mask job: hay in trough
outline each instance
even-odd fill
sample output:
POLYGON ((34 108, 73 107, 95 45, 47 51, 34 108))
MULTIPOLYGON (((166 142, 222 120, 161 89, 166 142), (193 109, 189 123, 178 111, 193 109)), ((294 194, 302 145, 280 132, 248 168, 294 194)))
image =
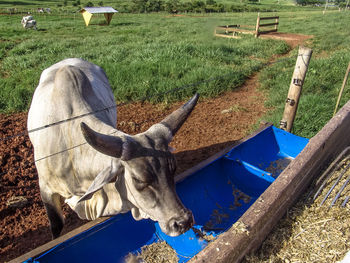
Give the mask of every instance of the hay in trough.
POLYGON ((292 160, 291 158, 285 158, 281 159, 278 159, 274 161, 273 160, 265 170, 270 173, 271 173, 271 176, 275 178, 287 167, 292 160))
POLYGON ((201 239, 206 240, 208 242, 210 242, 216 239, 216 237, 211 234, 196 228, 192 227, 193 232, 198 235, 201 239))
POLYGON ((230 210, 235 210, 239 208, 244 204, 248 204, 251 200, 252 198, 251 197, 240 190, 229 180, 228 182, 232 187, 232 194, 233 198, 232 203, 228 205, 230 206, 225 207, 221 205, 218 203, 216 203, 216 209, 213 209, 209 220, 205 223, 204 228, 204 229, 208 231, 217 230, 223 230, 221 224, 225 223, 230 222, 231 218, 230 217, 230 210))
MULTIPOLYGON (((329 206, 338 189, 343 185, 343 183, 350 174, 350 170, 348 170, 326 201, 321 207, 320 204, 339 175, 339 169, 330 179, 325 187, 315 201, 312 200, 314 195, 317 190, 312 187, 301 198, 287 213, 280 221, 260 247, 256 252, 246 256, 243 262, 304 262, 310 262, 325 263, 336 262, 342 259, 350 248, 350 204, 348 203, 345 208, 340 206, 346 196, 350 196, 350 186, 347 186, 337 203, 331 209, 329 206)), ((344 162, 343 167, 348 163, 344 162)))
POLYGON ((156 242, 146 246, 141 247, 141 252, 136 255, 131 253, 126 256, 125 258, 125 262, 128 263, 176 263, 178 262, 178 258, 176 253, 174 249, 173 249, 164 241, 162 242, 156 242))

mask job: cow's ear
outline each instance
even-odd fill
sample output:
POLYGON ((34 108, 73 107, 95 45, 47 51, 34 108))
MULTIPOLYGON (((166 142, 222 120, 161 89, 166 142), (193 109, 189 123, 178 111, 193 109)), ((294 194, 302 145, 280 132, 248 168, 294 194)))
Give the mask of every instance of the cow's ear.
POLYGON ((79 199, 77 203, 90 199, 96 191, 100 190, 105 185, 109 183, 115 182, 117 178, 118 170, 120 168, 120 164, 119 162, 117 166, 113 165, 110 166, 101 171, 96 177, 92 183, 89 187, 86 193, 79 199))

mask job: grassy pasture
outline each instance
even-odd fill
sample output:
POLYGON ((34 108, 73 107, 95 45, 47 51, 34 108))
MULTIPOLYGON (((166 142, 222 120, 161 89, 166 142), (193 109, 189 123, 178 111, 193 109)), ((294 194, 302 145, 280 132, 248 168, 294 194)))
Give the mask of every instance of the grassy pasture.
MULTIPOLYGON (((34 15, 38 22, 38 30, 25 30, 20 26, 21 15, 0 15, 0 75, 0 112, 24 111, 28 109, 32 95, 43 69, 67 57, 80 57, 102 66, 106 72, 118 102, 136 100, 148 96, 151 101, 171 101, 186 98, 197 89, 203 97, 214 96, 224 91, 239 87, 252 73, 262 70, 260 81, 262 87, 268 94, 267 104, 272 110, 265 118, 277 126, 282 116, 284 105, 296 59, 297 49, 291 52, 290 57, 269 67, 265 65, 274 55, 285 54, 290 49, 283 41, 256 39, 246 35, 241 40, 216 38, 212 35, 214 27, 221 24, 255 24, 257 13, 196 14, 176 17, 163 13, 153 14, 119 14, 115 15, 110 26, 104 26, 104 17, 94 17, 91 26, 86 28, 80 14, 70 14, 34 15), (188 88, 157 96, 154 95, 184 86, 188 88), (195 86, 189 84, 202 83, 195 86)), ((314 35, 313 39, 307 44, 314 50, 305 83, 293 132, 302 136, 311 137, 330 119, 345 72, 347 64, 350 60, 349 44, 350 40, 350 12, 328 12, 324 15, 320 12, 302 11, 304 12, 284 12, 268 13, 280 16, 279 31, 284 32, 314 35)), ((341 104, 345 103, 350 97, 348 85, 343 96, 341 104)))
MULTIPOLYGON (((280 14, 281 21, 291 21, 291 23, 285 23, 281 22, 280 28, 282 32, 301 33, 314 36, 311 42, 307 45, 313 49, 313 54, 311 59, 303 88, 302 95, 299 104, 297 116, 293 128, 293 133, 306 137, 310 137, 316 134, 326 123, 332 116, 337 99, 350 58, 350 12, 341 12, 335 11, 324 14, 316 12, 314 13, 288 13, 280 14)), ((283 61, 263 70, 260 78, 262 88, 268 91, 268 97, 267 106, 275 108, 266 119, 277 125, 282 116, 285 101, 295 64, 297 53, 295 49, 290 55, 290 60, 283 61)), ((343 105, 350 99, 350 81, 348 81, 340 104, 343 105)))
POLYGON ((165 101, 181 99, 192 94, 195 88, 204 96, 214 96, 225 90, 234 88, 242 84, 247 77, 261 68, 272 55, 285 53, 289 48, 281 41, 266 41, 252 38, 230 41, 213 37, 213 28, 219 22, 217 17, 173 17, 166 14, 154 14, 142 15, 119 14, 114 17, 110 26, 98 25, 104 22, 104 17, 94 17, 91 26, 85 27, 82 17, 49 15, 37 16, 38 30, 24 30, 19 23, 21 16, 0 16, 1 21, 0 32, 4 39, 1 43, 1 51, 0 55, 1 71, 0 109, 5 112, 22 111, 28 109, 31 96, 37 84, 42 70, 67 57, 80 57, 102 66, 106 72, 116 97, 120 101, 135 100, 179 87, 213 78, 213 80, 193 88, 189 88, 163 96, 151 98, 155 101, 165 101))
MULTIPOLYGON (((313 53, 303 88, 302 94, 293 128, 293 133, 307 137, 311 137, 317 133, 326 123, 332 116, 336 102, 343 80, 347 66, 350 61, 350 12, 342 12, 336 11, 326 12, 324 16, 321 11, 316 12, 305 11, 301 12, 280 12, 276 14, 280 16, 280 20, 279 31, 283 32, 313 35, 312 41, 308 41, 307 46, 313 49, 313 53)), ((289 59, 284 59, 280 62, 268 67, 264 67, 260 75, 260 82, 262 89, 268 93, 266 105, 272 109, 264 119, 273 123, 278 127, 284 110, 285 102, 295 65, 297 53, 297 48, 290 53, 289 59)), ((232 24, 241 23, 254 24, 254 18, 257 14, 239 14, 229 18, 223 17, 221 21, 231 22, 232 24)), ((350 80, 348 82, 342 97, 341 105, 344 105, 350 98, 350 80)))

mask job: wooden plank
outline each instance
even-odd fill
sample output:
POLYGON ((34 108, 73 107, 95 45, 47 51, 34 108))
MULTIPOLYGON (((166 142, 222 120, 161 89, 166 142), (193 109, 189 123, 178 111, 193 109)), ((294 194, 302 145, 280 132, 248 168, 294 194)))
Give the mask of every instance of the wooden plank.
POLYGON ((240 27, 240 25, 228 25, 224 26, 218 26, 215 28, 220 28, 225 29, 231 27, 240 27))
POLYGON ((248 231, 238 231, 234 224, 229 230, 221 234, 204 249, 192 258, 189 262, 192 263, 214 262, 218 263, 235 262, 241 262, 245 255, 258 248, 269 233, 288 209, 308 187, 314 178, 320 176, 321 172, 346 146, 350 145, 350 111, 350 101, 348 101, 340 111, 311 139, 304 149, 289 165, 279 176, 275 181, 242 216, 237 222, 248 231))
POLYGON ((231 32, 235 32, 240 29, 228 28, 222 28, 218 29, 218 28, 215 30, 227 33, 231 32))
POLYGON ((277 29, 273 29, 271 30, 263 31, 259 31, 259 34, 267 34, 273 32, 277 32, 277 29))
POLYGON ((237 38, 237 39, 242 37, 235 35, 221 34, 216 34, 214 35, 218 37, 231 38, 237 38))
POLYGON ((260 13, 258 13, 256 25, 255 30, 255 37, 257 38, 259 36, 259 32, 260 18, 260 13))
POLYGON ((92 227, 97 225, 105 221, 111 217, 102 217, 92 221, 91 221, 69 232, 68 233, 57 238, 23 255, 10 261, 9 263, 16 263, 25 261, 31 258, 37 257, 61 243, 73 237, 78 234, 87 230, 92 227))
POLYGON ((261 24, 260 23, 259 28, 261 27, 274 26, 280 24, 278 22, 276 23, 277 22, 273 23, 261 24))
POLYGON ((277 23, 275 26, 276 31, 278 27, 279 20, 277 17, 275 20, 275 23, 277 23))
POLYGON ((251 28, 255 29, 255 26, 253 25, 240 25, 240 28, 251 28))
POLYGON ((251 25, 242 25, 236 24, 238 25, 234 25, 220 26, 215 27, 219 29, 235 28, 255 28, 255 26, 251 25))
POLYGON ((242 31, 239 33, 246 34, 253 34, 254 36, 255 32, 256 31, 248 30, 244 30, 246 31, 242 31))
MULTIPOLYGON (((238 33, 249 34, 255 34, 255 31, 251 30, 237 29, 227 29, 223 32, 222 33, 222 34, 226 33, 226 34, 230 33, 234 33, 234 32, 238 33)), ((217 31, 216 33, 218 33, 217 31)))
POLYGON ((254 34, 256 32, 252 30, 238 29, 231 29, 231 32, 246 33, 250 34, 254 34))
POLYGON ((260 17, 260 20, 268 20, 275 19, 279 19, 279 16, 274 16, 276 17, 260 17))
POLYGON ((240 25, 238 24, 236 25, 227 25, 227 27, 240 27, 240 25))

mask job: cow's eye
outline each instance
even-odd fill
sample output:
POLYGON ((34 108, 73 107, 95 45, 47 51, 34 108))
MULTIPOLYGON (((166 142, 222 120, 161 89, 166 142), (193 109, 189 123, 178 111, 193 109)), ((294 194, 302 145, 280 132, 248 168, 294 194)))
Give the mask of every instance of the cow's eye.
POLYGON ((149 184, 146 182, 140 180, 134 177, 133 176, 133 181, 135 188, 139 191, 141 191, 145 189, 149 184))

